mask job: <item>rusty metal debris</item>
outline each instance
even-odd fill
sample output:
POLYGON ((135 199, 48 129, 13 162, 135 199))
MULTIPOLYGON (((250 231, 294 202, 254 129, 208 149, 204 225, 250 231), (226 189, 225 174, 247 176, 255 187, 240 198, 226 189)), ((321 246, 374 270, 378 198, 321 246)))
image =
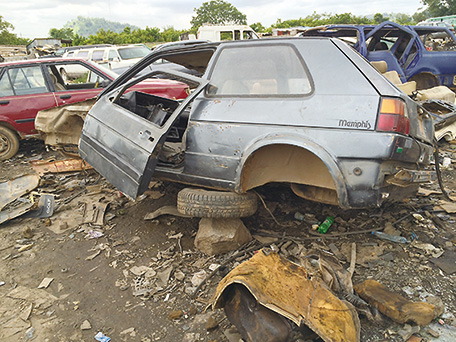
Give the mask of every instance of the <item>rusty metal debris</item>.
POLYGON ((39 111, 35 120, 35 128, 44 136, 44 140, 46 145, 60 146, 65 145, 77 145, 80 137, 84 120, 88 112, 95 102, 95 98, 88 100, 52 108, 45 110, 39 111))
POLYGON ((398 294, 393 292, 380 283, 372 279, 369 279, 359 284, 355 285, 355 289, 358 294, 385 315, 399 323, 413 322, 419 325, 428 325, 434 319, 442 314, 435 305, 424 302, 413 302, 404 298, 398 294))
POLYGON ((35 174, 31 174, 29 175, 24 175, 8 181, 0 183, 0 210, 2 210, 7 204, 12 202, 23 195, 31 191, 37 187, 41 177, 35 174))
POLYGON ((43 175, 47 173, 56 173, 69 172, 89 170, 93 168, 88 164, 88 163, 79 158, 75 158, 71 159, 67 159, 55 161, 56 160, 37 160, 29 161, 32 167, 39 175, 43 175))
MULTIPOLYGON (((346 341, 360 341, 360 326, 359 319, 354 308, 350 303, 335 296, 322 278, 309 272, 304 268, 283 258, 276 253, 263 250, 254 255, 250 260, 244 262, 230 272, 219 284, 212 301, 212 308, 219 308, 228 306, 227 316, 239 324, 238 329, 246 341, 260 341, 257 336, 265 337, 261 334, 272 334, 276 331, 280 333, 281 338, 291 336, 293 330, 287 321, 291 321, 298 327, 307 326, 319 335, 325 342, 346 341), (239 290, 238 285, 242 285, 258 303, 251 316, 245 312, 238 312, 234 315, 235 308, 243 308, 242 302, 248 302, 252 300, 242 296, 243 290, 239 290)), ((275 339, 267 339, 271 341, 280 341, 275 339)))
POLYGON ((0 224, 18 217, 29 218, 44 218, 51 217, 53 213, 54 209, 54 195, 44 194, 40 196, 38 203, 34 198, 21 199, 14 202, 7 206, 4 210, 0 211, 0 224))

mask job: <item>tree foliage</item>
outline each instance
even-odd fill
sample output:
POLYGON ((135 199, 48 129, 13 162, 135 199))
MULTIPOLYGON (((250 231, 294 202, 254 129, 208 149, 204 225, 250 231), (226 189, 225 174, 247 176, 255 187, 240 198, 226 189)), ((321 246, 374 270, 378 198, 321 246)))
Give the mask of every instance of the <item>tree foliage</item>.
POLYGON ((2 16, 0 14, 0 44, 5 45, 11 44, 12 45, 25 45, 27 44, 31 41, 28 39, 21 38, 11 32, 10 31, 14 30, 14 26, 10 23, 4 20, 2 16))
POLYGON ((389 19, 388 17, 384 17, 383 14, 379 13, 376 13, 374 16, 374 20, 375 24, 379 24, 385 21, 388 21, 389 19))
POLYGON ((51 28, 49 32, 49 36, 56 39, 67 39, 69 40, 73 39, 74 34, 73 33, 73 29, 69 28, 63 28, 59 29, 55 28, 51 28))
POLYGON ((327 13, 321 14, 317 14, 316 12, 303 18, 286 20, 277 19, 276 23, 271 26, 274 28, 286 28, 302 26, 305 27, 312 27, 324 25, 335 24, 372 24, 373 20, 368 18, 354 15, 350 13, 334 14, 327 13))
POLYGON ((266 28, 259 22, 255 23, 249 26, 256 32, 260 32, 261 33, 266 32, 266 28))
POLYGON ((456 14, 456 0, 422 0, 422 3, 427 7, 425 11, 428 16, 428 18, 431 17, 454 15, 456 14))
POLYGON ((196 16, 192 17, 191 23, 194 29, 196 29, 202 25, 207 23, 210 24, 240 24, 247 25, 247 19, 246 15, 242 13, 235 7, 231 4, 225 1, 221 0, 211 0, 213 1, 206 2, 201 5, 201 7, 194 9, 196 16))
POLYGON ((73 35, 73 45, 105 44, 130 44, 143 43, 166 42, 174 41, 178 40, 179 36, 183 31, 181 30, 176 30, 172 27, 167 27, 161 32, 160 28, 153 27, 155 28, 135 29, 133 30, 129 27, 125 27, 122 32, 118 33, 111 30, 100 29, 96 34, 86 37, 76 34, 73 35))

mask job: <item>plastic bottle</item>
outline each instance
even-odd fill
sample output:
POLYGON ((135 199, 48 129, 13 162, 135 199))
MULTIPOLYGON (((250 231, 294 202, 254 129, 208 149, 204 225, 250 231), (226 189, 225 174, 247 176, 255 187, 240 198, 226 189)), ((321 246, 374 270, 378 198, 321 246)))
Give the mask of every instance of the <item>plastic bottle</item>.
POLYGON ((408 242, 406 238, 404 237, 393 235, 377 231, 374 231, 371 233, 381 239, 386 240, 393 242, 402 243, 406 243, 408 242))
POLYGON ((317 230, 319 233, 324 234, 328 231, 329 227, 334 223, 334 217, 332 216, 328 216, 320 225, 317 230))

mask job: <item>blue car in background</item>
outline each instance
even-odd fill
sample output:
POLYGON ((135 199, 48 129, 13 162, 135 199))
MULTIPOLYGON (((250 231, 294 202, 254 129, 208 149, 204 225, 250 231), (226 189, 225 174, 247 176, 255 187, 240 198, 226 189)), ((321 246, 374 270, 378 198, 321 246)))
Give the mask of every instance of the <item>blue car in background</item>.
POLYGON ((456 86, 456 37, 447 27, 404 26, 388 21, 378 25, 331 25, 309 29, 299 35, 303 36, 313 36, 336 37, 348 43, 362 55, 370 61, 386 61, 389 71, 396 71, 403 82, 416 81, 417 90, 430 88, 441 84, 455 90, 456 86))

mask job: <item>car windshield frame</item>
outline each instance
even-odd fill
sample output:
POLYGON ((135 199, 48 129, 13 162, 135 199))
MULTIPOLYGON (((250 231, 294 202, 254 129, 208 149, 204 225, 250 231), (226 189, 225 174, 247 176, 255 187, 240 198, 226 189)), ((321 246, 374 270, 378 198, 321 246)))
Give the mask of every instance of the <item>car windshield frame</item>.
MULTIPOLYGON (((185 55, 188 53, 208 53, 212 56, 220 42, 214 42, 216 43, 199 44, 182 47, 168 48, 157 51, 151 51, 151 53, 138 62, 131 68, 128 69, 98 95, 99 99, 100 98, 111 92, 123 84, 132 82, 132 80, 139 75, 142 76, 141 72, 152 64, 157 60, 164 58, 171 59, 171 63, 176 63, 185 67, 187 65, 179 63, 171 57, 178 57, 181 55, 185 55)), ((150 75, 150 72, 149 72, 144 75, 150 75)), ((188 77, 188 73, 184 75, 188 77)))

